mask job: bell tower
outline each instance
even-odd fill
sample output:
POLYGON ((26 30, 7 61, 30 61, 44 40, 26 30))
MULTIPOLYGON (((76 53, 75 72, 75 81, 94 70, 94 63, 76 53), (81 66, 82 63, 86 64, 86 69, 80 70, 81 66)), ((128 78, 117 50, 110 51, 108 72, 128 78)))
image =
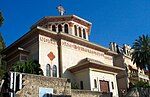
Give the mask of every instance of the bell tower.
POLYGON ((88 41, 91 29, 91 25, 92 25, 91 23, 75 15, 64 15, 65 10, 64 9, 61 4, 60 6, 56 7, 60 13, 60 16, 47 16, 42 19, 31 27, 31 29, 35 27, 36 26, 40 26, 52 31, 56 33, 60 33, 60 32, 68 34, 73 36, 77 38, 84 39, 82 40, 86 40, 88 41))

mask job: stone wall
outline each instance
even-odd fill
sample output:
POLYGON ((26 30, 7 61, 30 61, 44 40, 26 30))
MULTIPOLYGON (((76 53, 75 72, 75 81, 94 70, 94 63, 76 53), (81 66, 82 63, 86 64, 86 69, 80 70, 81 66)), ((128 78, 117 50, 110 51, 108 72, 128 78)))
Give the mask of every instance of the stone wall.
POLYGON ((54 78, 43 76, 28 74, 23 74, 23 88, 19 91, 16 93, 16 97, 39 97, 39 87, 52 88, 53 88, 53 93, 57 95, 70 95, 71 93, 71 85, 67 80, 67 79, 58 78, 54 78))
POLYGON ((83 90, 71 90, 72 97, 112 97, 112 93, 104 93, 95 91, 83 90))
MULTIPOLYGON (((63 78, 55 78, 43 76, 38 75, 26 74, 22 74, 23 76, 23 85, 22 89, 16 92, 16 97, 39 97, 39 87, 48 88, 52 88, 53 90, 53 97, 112 97, 112 94, 110 93, 105 93, 93 91, 87 90, 72 90, 71 88, 71 84, 67 79, 63 78)), ((43 97, 45 97, 44 95, 43 97)))

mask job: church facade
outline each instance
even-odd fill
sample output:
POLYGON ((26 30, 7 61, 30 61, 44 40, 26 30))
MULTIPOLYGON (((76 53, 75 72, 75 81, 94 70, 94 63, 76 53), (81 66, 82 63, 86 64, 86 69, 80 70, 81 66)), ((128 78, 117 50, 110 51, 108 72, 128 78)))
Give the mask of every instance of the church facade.
POLYGON ((109 49, 99 45, 92 43, 89 41, 89 37, 91 29, 92 24, 89 22, 75 15, 66 15, 62 16, 48 16, 43 18, 32 26, 31 25, 31 30, 16 41, 5 49, 3 52, 4 55, 6 55, 5 58, 6 59, 8 68, 9 68, 18 61, 25 61, 30 59, 34 60, 38 60, 44 73, 44 76, 57 77, 61 77, 70 79, 71 82, 74 83, 78 84, 79 89, 95 91, 106 92, 112 92, 114 97, 118 97, 118 92, 116 76, 119 72, 125 70, 119 67, 113 65, 113 56, 117 55, 118 54, 114 52, 109 49))

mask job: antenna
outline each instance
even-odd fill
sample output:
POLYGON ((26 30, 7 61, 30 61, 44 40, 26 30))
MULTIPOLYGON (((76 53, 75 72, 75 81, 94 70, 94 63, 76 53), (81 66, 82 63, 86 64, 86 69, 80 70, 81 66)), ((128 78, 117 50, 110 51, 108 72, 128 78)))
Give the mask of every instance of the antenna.
POLYGON ((64 15, 65 11, 61 4, 59 5, 61 6, 56 7, 60 13, 61 16, 64 15))

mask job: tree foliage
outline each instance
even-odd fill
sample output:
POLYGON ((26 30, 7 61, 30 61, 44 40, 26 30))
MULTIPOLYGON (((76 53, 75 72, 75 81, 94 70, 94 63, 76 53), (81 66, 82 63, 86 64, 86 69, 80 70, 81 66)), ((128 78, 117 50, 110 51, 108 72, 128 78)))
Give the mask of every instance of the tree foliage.
POLYGON ((71 82, 71 89, 79 89, 79 84, 75 82, 71 82))
POLYGON ((40 65, 37 60, 36 62, 35 60, 33 61, 34 60, 29 60, 25 62, 20 62, 20 61, 15 64, 14 65, 11 70, 16 72, 27 73, 41 75, 43 75, 43 72, 41 68, 40 69, 40 65))
POLYGON ((6 70, 6 62, 2 59, 4 55, 1 54, 2 51, 5 47, 5 43, 3 38, 1 34, 0 35, 0 79, 1 79, 6 70))
POLYGON ((2 61, 2 63, 0 65, 0 80, 4 75, 4 74, 6 71, 6 65, 4 61, 2 61))
MULTIPOLYGON (((4 65, 6 65, 4 61, 2 60, 3 54, 2 56, 1 52, 5 47, 5 43, 3 38, 1 34, 0 35, 0 79, 1 79, 6 69, 6 66, 4 65)), ((1 11, 0 12, 0 27, 1 27, 4 20, 4 18, 1 11)))
POLYGON ((1 32, 0 35, 0 53, 4 48, 5 50, 6 45, 3 38, 1 32))
POLYGON ((1 27, 4 20, 4 18, 1 11, 0 12, 0 27, 1 27))
POLYGON ((141 87, 146 88, 150 88, 150 86, 148 82, 145 82, 141 80, 142 81, 138 81, 135 85, 132 86, 135 87, 139 87, 137 88, 141 87))
POLYGON ((132 54, 132 59, 133 63, 136 63, 137 67, 141 68, 142 69, 146 67, 147 64, 150 70, 150 37, 147 35, 141 35, 143 36, 139 36, 139 38, 135 40, 135 42, 133 44, 132 50, 133 48, 134 50, 132 54))

